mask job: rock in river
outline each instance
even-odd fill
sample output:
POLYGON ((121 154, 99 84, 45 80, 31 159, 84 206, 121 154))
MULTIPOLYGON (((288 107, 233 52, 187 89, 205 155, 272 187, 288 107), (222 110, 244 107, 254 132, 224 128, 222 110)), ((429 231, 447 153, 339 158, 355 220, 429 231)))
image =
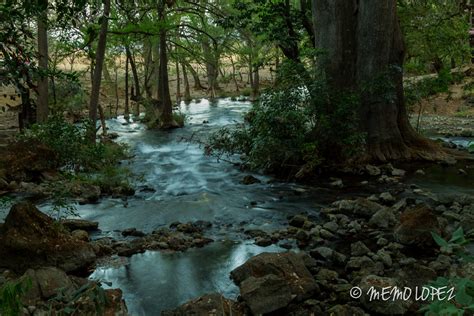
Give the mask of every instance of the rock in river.
POLYGON ((92 246, 85 242, 72 237, 68 232, 62 231, 58 225, 49 216, 39 211, 34 205, 24 202, 13 205, 0 232, 0 267, 7 268, 22 273, 28 269, 43 266, 55 266, 67 272, 71 272, 84 269, 90 266, 95 260, 95 255, 92 246))
POLYGON ((258 315, 272 312, 285 307, 291 302, 299 302, 309 297, 313 294, 319 291, 318 286, 305 264, 310 259, 304 257, 308 255, 289 252, 290 253, 264 253, 252 258, 242 265, 231 272, 231 277, 240 288, 243 301, 248 305, 253 314, 258 315))

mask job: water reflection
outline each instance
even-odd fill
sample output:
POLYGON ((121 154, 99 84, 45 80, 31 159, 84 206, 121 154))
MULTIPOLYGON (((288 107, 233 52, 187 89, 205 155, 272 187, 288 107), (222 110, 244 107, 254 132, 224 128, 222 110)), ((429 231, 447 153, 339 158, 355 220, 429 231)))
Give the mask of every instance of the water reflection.
POLYGON ((217 242, 200 249, 192 249, 182 253, 147 252, 133 256, 128 265, 118 268, 98 268, 90 278, 112 282, 112 287, 120 287, 124 292, 124 296, 131 315, 159 315, 162 310, 171 309, 191 299, 207 293, 217 292, 221 293, 227 297, 234 298, 238 295, 238 289, 229 278, 229 273, 251 257, 263 252, 280 252, 285 250, 275 246, 264 248, 246 243, 217 242))

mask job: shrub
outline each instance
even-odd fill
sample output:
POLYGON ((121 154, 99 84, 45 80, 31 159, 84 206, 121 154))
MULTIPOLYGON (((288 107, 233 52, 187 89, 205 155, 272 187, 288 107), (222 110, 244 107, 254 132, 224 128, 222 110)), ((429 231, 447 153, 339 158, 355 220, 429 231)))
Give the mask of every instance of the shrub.
POLYGON ((62 168, 65 170, 82 171, 98 170, 105 166, 117 164, 121 160, 126 158, 126 149, 123 145, 119 145, 114 143, 91 143, 87 137, 87 133, 89 124, 82 124, 78 125, 69 123, 59 116, 53 116, 45 124, 35 124, 23 134, 19 136, 17 143, 21 146, 30 143, 41 145, 49 149, 52 153, 48 159, 51 167, 62 168))
POLYGON ((21 299, 24 294, 28 291, 31 286, 31 280, 26 279, 15 282, 8 282, 3 285, 0 289, 0 315, 9 315, 13 316, 20 315, 21 309, 23 306, 21 299))
POLYGON ((359 150, 362 139, 360 134, 356 130, 357 124, 356 113, 358 105, 358 98, 351 94, 331 92, 324 81, 313 78, 309 79, 308 74, 304 69, 299 69, 298 65, 288 64, 280 68, 279 83, 275 88, 265 91, 246 116, 246 123, 234 129, 225 128, 213 134, 207 147, 207 152, 219 155, 228 154, 241 154, 243 162, 251 167, 282 175, 301 176, 324 163, 342 161, 350 157, 354 150, 359 150))

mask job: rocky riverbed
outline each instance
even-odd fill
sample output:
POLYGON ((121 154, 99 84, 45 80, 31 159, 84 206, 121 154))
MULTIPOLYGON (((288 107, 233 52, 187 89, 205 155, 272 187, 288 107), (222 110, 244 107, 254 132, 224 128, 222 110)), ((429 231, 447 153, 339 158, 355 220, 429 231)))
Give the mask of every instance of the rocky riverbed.
MULTIPOLYGON (((448 240, 463 229, 465 239, 474 237, 474 196, 461 194, 437 195, 400 182, 402 173, 398 171, 387 174, 382 167, 368 166, 367 170, 379 181, 391 180, 394 184, 392 190, 364 198, 335 201, 321 211, 321 217, 315 222, 304 213, 289 218, 287 227, 270 233, 254 230, 244 232, 258 244, 264 246, 283 242, 290 250, 285 253, 265 253, 252 258, 231 272, 230 276, 240 289, 240 295, 237 301, 230 300, 214 293, 193 300, 174 310, 164 312, 163 315, 178 315, 197 314, 215 311, 219 315, 257 315, 261 314, 286 315, 400 315, 417 313, 422 306, 431 302, 416 299, 372 300, 368 294, 370 289, 380 290, 385 287, 420 289, 440 277, 458 277, 470 279, 474 278, 474 264, 459 257, 460 244, 442 248, 434 242, 432 232, 448 240), (355 288, 360 289, 363 295, 357 297, 350 291, 355 288)), ((453 305, 461 306, 453 299, 453 305)))

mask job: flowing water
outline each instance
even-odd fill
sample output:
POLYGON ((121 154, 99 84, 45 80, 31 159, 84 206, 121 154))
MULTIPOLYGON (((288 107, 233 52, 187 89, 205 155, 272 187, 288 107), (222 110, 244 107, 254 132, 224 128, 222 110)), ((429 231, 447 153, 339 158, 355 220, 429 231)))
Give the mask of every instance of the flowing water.
POLYGON ((214 103, 203 101, 182 106, 181 110, 188 118, 186 127, 168 132, 146 130, 144 126, 138 123, 127 124, 123 118, 108 121, 110 131, 120 134, 119 141, 129 144, 134 157, 127 166, 136 174, 142 176, 136 195, 126 200, 108 198, 95 205, 78 206, 78 212, 82 218, 98 221, 101 232, 95 237, 108 236, 119 236, 119 230, 134 227, 147 233, 176 221, 184 222, 199 220, 209 221, 214 225, 207 235, 216 241, 205 247, 177 253, 151 252, 136 255, 116 266, 99 267, 90 277, 108 282, 108 286, 121 288, 131 315, 159 315, 162 310, 173 308, 191 299, 207 293, 218 292, 228 297, 237 297, 238 289, 229 278, 230 271, 243 263, 249 258, 263 252, 287 251, 277 246, 262 248, 243 238, 242 230, 255 228, 271 231, 285 224, 289 215, 305 212, 316 216, 322 201, 335 199, 334 194, 324 189, 305 187, 290 183, 279 183, 266 176, 256 175, 263 183, 248 185, 241 184, 244 174, 233 164, 206 156, 199 143, 187 140, 202 137, 224 126, 243 121, 243 114, 249 109, 250 103, 225 100, 214 103), (140 191, 140 186, 148 188, 140 191))
MULTIPOLYGON (((216 241, 203 248, 174 253, 148 251, 97 268, 90 278, 104 281, 106 287, 121 288, 131 315, 159 315, 162 310, 174 308, 191 299, 207 293, 218 292, 232 298, 238 296, 238 289, 229 278, 230 271, 251 257, 263 252, 287 251, 277 245, 264 248, 255 245, 242 234, 242 230, 255 228, 272 231, 286 224, 288 215, 306 212, 316 220, 321 206, 340 198, 367 194, 368 189, 354 187, 340 190, 278 182, 269 177, 253 174, 263 182, 247 186, 241 183, 244 173, 234 164, 204 155, 204 150, 198 143, 189 140, 203 138, 219 128, 241 122, 244 114, 250 107, 250 103, 225 100, 213 103, 204 100, 181 106, 180 110, 187 116, 186 127, 168 132, 147 130, 142 124, 134 122, 128 123, 121 117, 107 122, 111 132, 119 133, 119 141, 129 145, 134 158, 125 164, 133 173, 141 176, 136 195, 127 199, 104 198, 99 204, 77 206, 77 211, 82 218, 99 222, 100 231, 93 238, 108 236, 120 238, 120 230, 133 227, 147 233, 176 221, 184 222, 200 220, 210 221, 213 225, 207 235, 216 241)), ((407 180, 429 190, 474 193, 472 182, 474 169, 467 169, 469 177, 459 175, 455 167, 430 166, 426 171, 426 176, 411 176, 407 180)), ((0 217, 6 213, 6 209, 0 209, 0 217)))

